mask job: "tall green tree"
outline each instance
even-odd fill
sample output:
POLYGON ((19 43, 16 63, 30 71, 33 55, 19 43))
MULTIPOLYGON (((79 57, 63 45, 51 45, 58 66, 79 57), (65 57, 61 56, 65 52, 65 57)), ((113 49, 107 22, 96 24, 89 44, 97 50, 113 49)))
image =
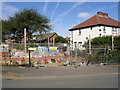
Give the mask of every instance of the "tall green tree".
POLYGON ((55 38, 55 43, 68 43, 68 40, 60 36, 59 36, 55 38))
POLYGON ((0 44, 2 41, 2 21, 0 19, 0 44))
POLYGON ((5 35, 4 34, 8 37, 12 37, 13 38, 17 41, 20 41, 24 36, 24 28, 26 28, 28 42, 31 42, 32 40, 32 36, 34 33, 38 33, 47 32, 51 30, 50 21, 47 17, 44 16, 39 13, 38 12, 36 9, 24 9, 20 11, 15 13, 16 14, 12 17, 9 17, 9 19, 5 21, 3 21, 3 33, 1 34, 5 35))
POLYGON ((2 39, 3 41, 9 38, 10 37, 12 37, 12 32, 13 32, 11 27, 12 27, 10 22, 6 20, 2 20, 2 39))

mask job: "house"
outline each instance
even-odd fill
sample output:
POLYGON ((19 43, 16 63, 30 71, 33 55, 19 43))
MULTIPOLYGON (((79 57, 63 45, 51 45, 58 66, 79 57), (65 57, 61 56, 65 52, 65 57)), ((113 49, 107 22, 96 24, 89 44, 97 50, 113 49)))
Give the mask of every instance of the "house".
POLYGON ((44 43, 48 42, 48 39, 50 43, 51 42, 57 37, 58 37, 58 34, 54 32, 52 33, 46 33, 38 35, 34 35, 33 37, 33 41, 34 40, 38 43, 44 43))
POLYGON ((96 37, 100 37, 104 36, 113 35, 117 36, 120 35, 120 22, 109 17, 107 13, 99 12, 96 13, 98 14, 94 16, 79 24, 70 29, 69 28, 70 34, 70 42, 73 46, 74 47, 76 45, 82 46, 83 45, 89 40, 87 39, 92 39, 96 37))
MULTIPOLYGON (((33 35, 32 38, 33 36, 32 40, 36 41, 38 43, 44 43, 48 42, 48 38, 50 43, 51 41, 52 43, 53 39, 54 39, 59 36, 58 35, 58 34, 54 32, 52 33, 46 33, 38 35, 33 35)), ((10 38, 9 38, 5 40, 6 43, 17 42, 25 43, 24 42, 24 38, 23 38, 19 41, 14 40, 10 38)))

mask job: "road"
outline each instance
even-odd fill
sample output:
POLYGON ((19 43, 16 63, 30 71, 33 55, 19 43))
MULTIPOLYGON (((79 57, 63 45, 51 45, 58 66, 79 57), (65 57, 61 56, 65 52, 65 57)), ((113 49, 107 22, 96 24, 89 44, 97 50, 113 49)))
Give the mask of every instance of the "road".
POLYGON ((28 78, 13 80, 9 80, 3 79, 3 88, 117 88, 118 86, 118 79, 117 75, 113 74, 114 75, 101 75, 85 76, 78 76, 62 77, 52 77, 36 78, 28 78))
POLYGON ((22 72, 22 77, 16 79, 10 80, 8 80, 4 78, 3 77, 2 82, 3 88, 117 88, 118 86, 118 76, 117 71, 118 67, 110 66, 103 66, 98 67, 94 66, 95 67, 89 67, 71 68, 65 68, 67 67, 61 68, 43 68, 39 69, 29 68, 24 69, 16 68, 7 68, 8 71, 15 71, 22 72))

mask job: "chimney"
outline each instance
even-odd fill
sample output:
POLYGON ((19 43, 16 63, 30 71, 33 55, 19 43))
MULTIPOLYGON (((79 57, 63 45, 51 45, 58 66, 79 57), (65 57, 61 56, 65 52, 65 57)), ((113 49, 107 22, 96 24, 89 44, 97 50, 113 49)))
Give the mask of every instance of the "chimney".
POLYGON ((98 12, 97 11, 97 15, 101 16, 108 17, 108 13, 98 12))
POLYGON ((97 15, 102 15, 103 17, 103 12, 97 12, 97 15))
POLYGON ((104 13, 102 14, 106 17, 108 17, 108 13, 104 13))

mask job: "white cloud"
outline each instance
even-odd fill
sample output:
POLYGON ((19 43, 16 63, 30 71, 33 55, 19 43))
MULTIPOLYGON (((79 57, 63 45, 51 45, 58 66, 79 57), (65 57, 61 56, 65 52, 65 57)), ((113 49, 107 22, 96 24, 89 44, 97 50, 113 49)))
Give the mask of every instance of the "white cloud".
POLYGON ((5 3, 3 3, 2 6, 2 19, 6 20, 7 19, 11 16, 13 16, 18 10, 18 8, 11 6, 5 3))
MULTIPOLYGON (((65 16, 71 12, 77 7, 86 2, 78 2, 76 3, 69 9, 59 15, 53 22, 54 23, 59 22, 62 18, 63 17, 65 16)), ((87 0, 82 0, 85 1, 87 0)))
POLYGON ((77 15, 78 18, 82 18, 83 19, 88 18, 92 16, 90 13, 84 12, 82 12, 77 15))
POLYGON ((46 13, 48 6, 48 1, 46 0, 46 1, 43 8, 43 13, 46 17, 46 13))
POLYGON ((71 12, 73 10, 80 5, 84 3, 85 2, 78 2, 74 4, 71 8, 64 12, 59 15, 61 16, 65 16, 71 12))
POLYGON ((60 1, 61 0, 59 0, 57 4, 52 13, 51 18, 52 20, 54 15, 54 14, 59 5, 60 1))

